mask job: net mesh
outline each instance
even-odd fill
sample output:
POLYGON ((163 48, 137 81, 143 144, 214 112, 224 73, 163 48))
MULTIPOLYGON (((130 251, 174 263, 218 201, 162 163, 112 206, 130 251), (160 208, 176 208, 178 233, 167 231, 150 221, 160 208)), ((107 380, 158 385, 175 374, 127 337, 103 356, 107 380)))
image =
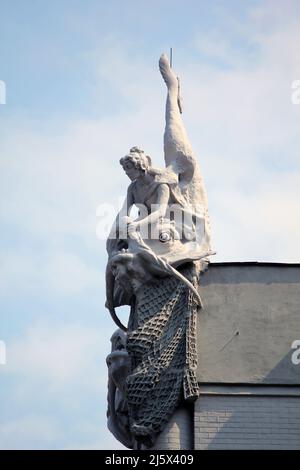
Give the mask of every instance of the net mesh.
MULTIPOLYGON (((138 294, 133 312, 134 320, 130 323, 135 328, 128 332, 126 348, 132 360, 132 373, 127 377, 126 388, 126 394, 129 410, 130 429, 136 439, 150 445, 153 441, 154 436, 161 431, 179 404, 182 399, 196 399, 199 395, 198 385, 195 374, 197 363, 196 338, 196 324, 198 308, 193 295, 181 281, 173 277, 160 278, 159 283, 142 287, 138 294)), ((195 279, 192 274, 192 268, 181 272, 196 285, 195 279)))

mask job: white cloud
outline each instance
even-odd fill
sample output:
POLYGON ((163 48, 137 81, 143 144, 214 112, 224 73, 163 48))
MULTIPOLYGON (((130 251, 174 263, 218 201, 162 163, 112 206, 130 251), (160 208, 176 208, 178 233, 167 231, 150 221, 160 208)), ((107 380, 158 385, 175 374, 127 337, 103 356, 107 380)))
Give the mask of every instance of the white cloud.
MULTIPOLYGON (((273 24, 266 8, 256 17, 253 30, 240 31, 241 25, 236 29, 242 34, 246 34, 248 42, 257 48, 257 58, 253 61, 253 55, 242 57, 238 54, 232 56, 228 42, 218 52, 230 61, 231 67, 224 71, 206 64, 189 65, 185 87, 186 105, 191 139, 198 154, 207 184, 209 202, 212 219, 212 234, 217 255, 216 260, 261 260, 289 262, 300 262, 298 243, 300 228, 297 212, 299 197, 299 181, 300 167, 299 144, 300 106, 292 106, 290 101, 292 80, 300 76, 300 64, 297 44, 300 44, 299 16, 295 19, 285 13, 281 22, 281 10, 277 12, 276 22, 272 13, 273 24), (268 22, 275 25, 273 29, 267 28, 263 34, 261 26, 268 22)), ((215 55, 214 51, 218 44, 216 37, 205 36, 201 44, 207 54, 215 55)))
MULTIPOLYGON (((68 450, 128 450, 121 443, 117 441, 113 435, 107 430, 106 426, 99 423, 95 429, 89 429, 86 435, 94 435, 96 439, 92 441, 89 441, 82 445, 82 441, 80 442, 75 442, 68 446, 63 449, 68 450)), ((84 423, 82 427, 86 430, 84 423)), ((88 423, 86 427, 89 427, 88 423)))
MULTIPOLYGON (((97 329, 77 323, 63 324, 54 324, 49 317, 47 323, 44 319, 28 328, 27 332, 20 337, 9 341, 7 347, 7 365, 1 371, 3 379, 7 378, 11 384, 7 393, 4 379, 0 431, 0 447, 17 449, 22 448, 99 448, 106 449, 113 448, 114 439, 105 426, 106 419, 107 371, 105 359, 110 350, 110 337, 115 328, 103 326, 97 329)), ((115 448, 121 448, 117 442, 115 448)))
POLYGON ((16 373, 48 384, 48 387, 58 387, 69 386, 74 382, 79 383, 82 378, 88 375, 94 386, 98 387, 106 385, 106 371, 105 356, 109 350, 109 341, 111 330, 104 327, 101 332, 90 327, 86 327, 79 323, 59 325, 54 325, 49 318, 47 324, 44 320, 31 326, 24 335, 8 344, 8 361, 6 373, 16 373), (105 341, 101 340, 104 336, 105 341))
POLYGON ((51 448, 55 441, 60 439, 63 437, 61 431, 57 422, 48 415, 44 416, 29 415, 28 413, 25 417, 13 420, 3 424, 0 423, 0 449, 5 450, 13 450, 32 449, 34 450, 51 448))
POLYGON ((13 294, 17 295, 25 292, 42 296, 49 295, 70 296, 88 291, 99 290, 104 288, 104 281, 100 271, 89 265, 86 260, 75 254, 66 252, 52 250, 46 254, 38 252, 29 253, 25 250, 20 252, 10 251, 5 251, 0 254, 0 290, 4 295, 13 294))
POLYGON ((300 197, 300 172, 272 176, 268 181, 256 185, 252 194, 251 190, 243 192, 233 189, 224 193, 218 189, 219 204, 218 213, 214 214, 215 246, 219 246, 218 260, 227 261, 239 261, 244 259, 247 252, 247 260, 273 261, 280 262, 300 262, 300 254, 297 244, 300 234, 300 221, 297 215, 300 197))

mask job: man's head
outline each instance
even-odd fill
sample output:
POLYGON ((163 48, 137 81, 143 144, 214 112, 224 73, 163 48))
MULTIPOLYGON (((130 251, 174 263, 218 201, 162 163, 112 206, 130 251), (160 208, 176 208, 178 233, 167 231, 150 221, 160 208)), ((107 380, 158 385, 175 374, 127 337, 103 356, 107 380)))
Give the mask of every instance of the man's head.
POLYGON ((120 163, 128 177, 133 181, 146 172, 151 165, 151 161, 150 157, 146 155, 144 151, 137 147, 133 147, 127 155, 120 159, 120 163))

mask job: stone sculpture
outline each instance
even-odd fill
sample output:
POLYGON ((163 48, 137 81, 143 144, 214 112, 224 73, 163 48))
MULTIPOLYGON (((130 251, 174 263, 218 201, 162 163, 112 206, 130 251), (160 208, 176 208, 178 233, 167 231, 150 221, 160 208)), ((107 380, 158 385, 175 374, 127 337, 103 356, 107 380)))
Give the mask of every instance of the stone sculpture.
POLYGON ((106 360, 108 368, 108 408, 107 412, 108 428, 120 442, 122 442, 126 447, 133 448, 133 439, 129 431, 128 408, 127 402, 125 397, 126 379, 130 371, 130 359, 127 351, 126 350, 126 335, 122 330, 118 329, 113 335, 111 339, 112 346, 111 351, 106 360))
MULTIPOLYGON (((195 399, 198 395, 198 387, 195 375, 196 361, 195 333, 197 313, 202 306, 199 291, 199 274, 207 267, 211 253, 210 230, 206 194, 198 163, 194 155, 181 118, 181 103, 179 93, 179 81, 171 67, 167 55, 162 55, 159 62, 160 72, 167 86, 166 119, 164 138, 164 156, 166 168, 162 169, 153 167, 151 159, 144 151, 134 146, 127 155, 119 161, 131 181, 123 207, 118 215, 107 241, 108 260, 106 274, 107 298, 106 305, 119 328, 124 331, 122 353, 126 359, 126 366, 119 366, 122 385, 119 385, 110 371, 109 413, 110 428, 116 437, 128 447, 136 447, 136 443, 148 447, 153 446, 155 439, 182 400, 195 399), (130 305, 130 314, 127 328, 122 324, 116 314, 115 308, 122 305, 130 305), (120 421, 116 409, 116 390, 124 412, 120 421), (134 220, 129 216, 133 204, 139 208, 139 216, 134 220)), ((109 371, 114 356, 109 355, 109 371)))

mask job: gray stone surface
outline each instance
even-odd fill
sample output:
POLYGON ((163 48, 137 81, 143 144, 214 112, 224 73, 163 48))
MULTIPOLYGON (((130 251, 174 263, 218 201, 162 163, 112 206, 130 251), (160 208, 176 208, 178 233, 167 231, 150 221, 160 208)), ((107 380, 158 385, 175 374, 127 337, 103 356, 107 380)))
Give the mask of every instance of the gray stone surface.
POLYGON ((197 341, 198 347, 198 362, 197 377, 200 383, 233 383, 300 384, 300 365, 293 364, 291 358, 294 351, 291 347, 294 340, 300 339, 300 265, 292 265, 245 263, 210 264, 209 270, 201 276, 201 291, 204 307, 199 313, 197 341))
MULTIPOLYGON (((295 449, 300 450, 300 396, 236 395, 202 395, 195 404, 194 420, 195 424, 195 450, 234 449, 295 449)), ((229 385, 228 391, 232 390, 229 385)))
POLYGON ((173 415, 163 431, 158 437, 156 441, 155 446, 151 449, 156 450, 189 450, 193 449, 193 411, 190 406, 186 406, 178 409, 173 415))

